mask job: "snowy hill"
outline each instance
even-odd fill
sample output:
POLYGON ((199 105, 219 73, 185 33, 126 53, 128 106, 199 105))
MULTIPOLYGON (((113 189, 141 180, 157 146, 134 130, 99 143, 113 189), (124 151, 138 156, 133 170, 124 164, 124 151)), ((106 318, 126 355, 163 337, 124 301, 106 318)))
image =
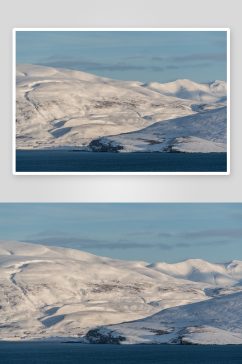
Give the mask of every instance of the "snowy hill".
POLYGON ((230 295, 212 299, 205 301, 166 309, 150 317, 132 322, 115 325, 105 326, 88 332, 85 339, 88 342, 95 343, 107 341, 111 343, 117 341, 123 344, 181 344, 185 345, 190 344, 213 345, 242 345, 242 323, 241 319, 242 311, 242 292, 238 292, 230 295))
POLYGON ((174 264, 160 263, 155 263, 146 267, 163 273, 175 278, 191 280, 192 281, 218 285, 233 284, 239 283, 242 279, 242 267, 241 262, 235 261, 224 263, 213 264, 200 259, 191 259, 184 262, 174 264))
MULTIPOLYGON (((235 293, 242 291, 242 262, 236 261, 218 264, 213 264, 202 260, 196 259, 174 264, 158 263, 153 264, 136 261, 124 261, 95 256, 89 253, 63 248, 8 241, 0 241, 0 340, 66 339, 90 341, 94 335, 84 336, 89 332, 101 326, 108 336, 110 331, 109 325, 119 324, 123 322, 142 320, 148 320, 150 325, 160 325, 160 315, 168 315, 170 309, 178 306, 189 311, 197 304, 204 303, 202 311, 205 318, 208 306, 228 296, 236 316, 235 293)), ((114 332, 121 330, 126 330, 127 326, 112 326, 114 332)), ((211 321, 206 321, 206 326, 218 318, 219 312, 211 321)), ((140 341, 139 332, 134 340, 140 341)), ((221 329, 226 331, 226 321, 221 329)), ((127 325, 134 326, 134 321, 127 325)), ((150 343, 154 339, 154 331, 150 343)), ((212 327, 219 329, 218 325, 212 327)), ((176 324, 180 327, 180 321, 176 324)))
POLYGON ((86 150, 101 151, 114 151, 119 150, 119 152, 170 152, 201 153, 226 153, 227 149, 227 107, 223 107, 218 109, 208 111, 193 115, 177 118, 171 120, 161 121, 138 131, 100 138, 92 141, 86 150))
MULTIPOLYGON (((16 72, 16 146, 21 149, 44 148, 79 149, 91 151, 94 149, 86 147, 94 140, 101 137, 139 131, 155 123, 165 121, 164 126, 168 125, 170 120, 189 115, 198 115, 201 111, 203 117, 208 110, 218 109, 226 105, 227 83, 222 81, 217 81, 204 84, 200 84, 187 80, 179 80, 164 84, 154 82, 146 84, 136 81, 119 81, 96 76, 78 71, 23 64, 17 64, 16 72)), ((187 136, 196 136, 190 134, 189 121, 194 119, 187 119, 188 123, 183 130, 187 136)), ((207 141, 212 141, 209 130, 203 127, 201 133, 205 132, 207 141)))
POLYGON ((176 80, 176 81, 163 84, 160 84, 156 82, 153 82, 142 85, 142 87, 155 91, 167 96, 171 96, 183 99, 187 99, 196 101, 204 103, 222 102, 226 96, 227 90, 227 83, 223 81, 216 81, 207 83, 199 84, 189 80, 176 80))

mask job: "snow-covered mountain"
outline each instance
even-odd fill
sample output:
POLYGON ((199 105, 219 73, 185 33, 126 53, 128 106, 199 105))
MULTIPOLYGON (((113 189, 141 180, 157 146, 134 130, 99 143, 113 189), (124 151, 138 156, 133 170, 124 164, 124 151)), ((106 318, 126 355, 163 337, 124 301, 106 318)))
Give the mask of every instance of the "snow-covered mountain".
MULTIPOLYGON (((142 138, 150 141, 147 127, 161 123, 160 133, 165 137, 165 144, 159 147, 159 151, 167 151, 167 146, 172 144, 176 138, 175 144, 180 137, 192 138, 192 143, 183 142, 183 151, 189 143, 188 153, 194 150, 205 151, 225 151, 226 145, 226 112, 223 108, 223 118, 215 123, 209 123, 207 114, 210 110, 219 109, 226 105, 227 83, 223 81, 216 81, 204 84, 200 84, 187 80, 179 80, 164 84, 153 82, 146 84, 135 81, 119 81, 96 76, 78 71, 23 64, 17 64, 16 71, 16 145, 19 149, 46 148, 77 149, 91 151, 101 149, 94 146, 99 144, 99 138, 114 135, 119 138, 121 133, 139 132, 143 133, 142 138), (188 115, 193 116, 182 121, 182 131, 179 127, 180 123, 179 119, 188 115), (216 131, 210 132, 211 124, 216 131), (206 147, 201 147, 203 143, 206 147), (195 129, 194 124, 198 125, 195 129)), ((131 148, 114 148, 109 151, 157 151, 149 146, 149 141, 141 148, 135 146, 131 148)), ((159 143, 164 139, 159 138, 159 143)))
POLYGON ((96 151, 109 151, 130 152, 174 152, 197 153, 226 153, 227 149, 227 106, 221 108, 183 117, 175 118, 171 120, 161 121, 138 131, 125 133, 119 135, 103 137, 92 141, 86 149, 96 151))
POLYGON ((150 82, 141 86, 167 96, 172 96, 177 98, 186 99, 192 100, 205 103, 220 102, 226 100, 227 87, 227 83, 223 81, 217 81, 199 84, 189 80, 177 80, 176 81, 163 84, 160 84, 156 82, 150 82))
POLYGON ((174 264, 114 260, 71 249, 0 240, 0 340, 30 340, 39 339, 76 340, 86 342, 120 342, 119 336, 126 339, 122 343, 157 342, 180 343, 181 336, 193 342, 204 343, 221 343, 222 337, 225 343, 242 343, 242 328, 240 319, 242 282, 242 262, 236 261, 218 264, 214 264, 198 259, 194 259, 174 264))
POLYGON ((85 342, 96 343, 103 343, 107 342, 112 343, 135 344, 181 344, 185 345, 190 344, 213 345, 242 345, 242 323, 241 319, 242 311, 242 291, 225 296, 217 297, 205 301, 183 305, 176 307, 165 309, 147 318, 126 323, 113 325, 109 325, 94 329, 89 331, 85 338, 85 342))

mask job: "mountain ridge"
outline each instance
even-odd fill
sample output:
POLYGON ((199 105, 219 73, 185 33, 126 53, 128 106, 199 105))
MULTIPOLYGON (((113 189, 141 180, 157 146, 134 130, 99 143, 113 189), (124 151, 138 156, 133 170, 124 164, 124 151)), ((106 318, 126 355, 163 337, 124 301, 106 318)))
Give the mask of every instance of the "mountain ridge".
MULTIPOLYGON (((225 81, 219 81, 218 86, 214 87, 185 80, 180 80, 165 84, 151 83, 146 84, 136 81, 122 81, 105 78, 79 71, 63 69, 57 69, 49 67, 35 65, 17 64, 16 79, 16 149, 71 149, 87 151, 93 151, 89 146, 93 140, 108 136, 139 131, 157 122, 172 120, 183 116, 196 115, 207 110, 218 109, 226 105, 225 100, 221 101, 221 97, 226 98, 226 85, 225 81), (197 96, 199 92, 205 92, 208 99, 205 104, 197 96), (170 96, 166 96, 167 90, 170 92, 170 96), (183 91, 179 88, 182 83, 183 91)), ((217 150, 212 141, 210 149, 217 150)), ((195 149, 201 142, 196 141, 195 149)), ((143 151, 153 151, 147 148, 143 151)))
MULTIPOLYGON (((163 311, 178 307, 192 307, 196 303, 208 302, 207 310, 210 310, 209 302, 214 299, 220 299, 224 297, 233 300, 233 293, 242 292, 242 262, 238 261, 227 264, 222 263, 218 264, 210 263, 200 259, 195 259, 173 264, 136 261, 127 261, 97 256, 89 253, 68 248, 44 246, 37 244, 8 241, 0 241, 0 321, 0 340, 70 340, 86 342, 91 342, 93 338, 89 331, 101 330, 109 336, 110 330, 109 325, 113 325, 111 330, 115 333, 125 330, 127 338, 126 343, 133 343, 126 331, 126 327, 120 327, 122 322, 128 322, 131 331, 135 321, 139 320, 142 330, 144 320, 148 322, 147 327, 156 330, 166 330, 156 320, 154 315, 165 315, 163 311), (176 278, 174 272, 178 267, 183 274, 176 278)), ((144 332, 139 328, 134 342, 142 341, 144 332)), ((149 343, 153 343, 155 332, 151 335, 149 343)), ((227 336, 225 326, 223 326, 223 335, 227 336)), ((212 331, 220 328, 213 326, 212 331)), ((177 329, 172 336, 176 337, 177 329)))

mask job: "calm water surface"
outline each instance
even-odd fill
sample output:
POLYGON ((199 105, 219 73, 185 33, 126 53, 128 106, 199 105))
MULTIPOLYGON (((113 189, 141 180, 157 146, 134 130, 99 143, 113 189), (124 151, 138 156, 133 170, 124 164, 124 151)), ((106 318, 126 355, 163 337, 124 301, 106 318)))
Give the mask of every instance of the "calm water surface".
POLYGON ((142 345, 133 346, 125 345, 99 345, 67 344, 55 342, 0 342, 0 360, 1 364, 92 364, 155 364, 159 363, 164 364, 237 364, 242 363, 242 346, 192 346, 142 345))
POLYGON ((192 154, 182 153, 99 153, 77 152, 61 150, 57 151, 51 150, 16 150, 16 171, 19 172, 227 172, 227 153, 212 153, 206 154, 196 153, 192 154))

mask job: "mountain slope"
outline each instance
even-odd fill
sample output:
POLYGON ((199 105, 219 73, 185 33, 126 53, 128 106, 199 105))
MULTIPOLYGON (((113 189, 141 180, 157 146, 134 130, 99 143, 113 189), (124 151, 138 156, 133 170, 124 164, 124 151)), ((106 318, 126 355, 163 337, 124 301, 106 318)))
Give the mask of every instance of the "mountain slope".
POLYGON ((238 292, 230 295, 201 302, 166 309, 152 316, 133 322, 109 326, 105 326, 88 332, 85 338, 86 342, 96 343, 107 340, 112 341, 112 338, 117 339, 121 337, 123 339, 122 344, 189 344, 215 345, 242 344, 242 322, 241 318, 242 312, 242 292, 238 292))
POLYGON ((220 98, 226 98, 226 83, 218 81, 209 85, 199 84, 186 80, 175 81, 182 90, 190 90, 192 85, 192 92, 182 93, 169 84, 159 84, 155 83, 156 87, 136 81, 121 81, 104 78, 78 71, 23 64, 16 64, 16 145, 19 149, 50 148, 81 149, 97 138, 140 130, 159 121, 173 119, 183 116, 196 114, 203 110, 220 108, 226 104, 220 98), (201 93, 201 89, 205 89, 210 98, 205 103, 193 95, 197 92, 201 93))
POLYGON ((227 151, 227 107, 223 107, 218 109, 206 111, 193 115, 161 121, 135 132, 109 136, 100 138, 92 141, 86 149, 95 151, 104 150, 124 152, 170 152, 201 153, 209 153, 214 152, 219 153, 223 153, 227 151))
POLYGON ((174 264, 159 263, 151 264, 146 262, 132 261, 124 261, 96 256, 88 253, 66 248, 41 246, 33 244, 8 241, 0 241, 0 339, 11 340, 53 338, 57 339, 70 338, 77 340, 91 330, 103 325, 107 325, 147 318, 167 308, 191 304, 202 301, 212 302, 213 297, 231 296, 236 292, 242 291, 242 286, 239 285, 242 280, 242 262, 236 261, 228 263, 214 264, 200 260, 189 260, 185 262, 174 264))
POLYGON ((242 267, 241 262, 235 261, 230 262, 226 263, 217 264, 213 264, 200 259, 191 259, 184 262, 174 264, 160 263, 155 263, 148 266, 147 267, 152 269, 163 273, 175 278, 186 279, 197 282, 201 282, 210 284, 223 285, 228 284, 228 285, 237 283, 242 282, 242 267))
POLYGON ((188 99, 200 102, 206 103, 219 102, 223 101, 227 94, 227 83, 223 81, 217 81, 206 83, 199 84, 189 80, 178 80, 163 84, 156 83, 158 82, 153 82, 142 85, 142 87, 155 91, 167 96, 171 96, 183 99, 188 99))

